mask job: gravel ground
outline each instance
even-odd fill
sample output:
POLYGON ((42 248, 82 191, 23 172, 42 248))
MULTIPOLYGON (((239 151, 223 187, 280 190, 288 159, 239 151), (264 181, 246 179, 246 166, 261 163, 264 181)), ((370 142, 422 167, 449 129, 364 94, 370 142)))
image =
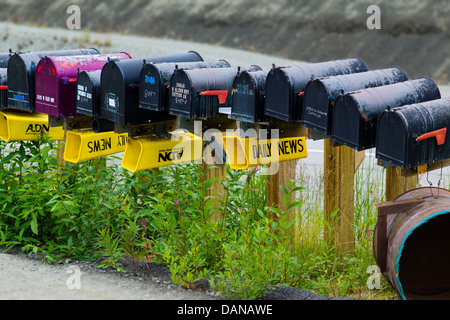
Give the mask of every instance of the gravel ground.
POLYGON ((33 259, 21 254, 10 254, 0 253, 0 300, 206 300, 217 299, 217 297, 201 292, 186 290, 172 283, 164 276, 165 270, 158 271, 155 267, 155 275, 153 280, 144 277, 134 276, 124 272, 107 271, 96 268, 95 264, 76 262, 69 264, 44 264, 39 260, 33 259), (158 277, 158 273, 164 275, 158 277))
MULTIPOLYGON (((67 265, 47 265, 16 252, 15 254, 0 253, 0 299, 23 300, 119 300, 183 300, 213 300, 222 298, 208 293, 206 282, 199 284, 197 291, 184 290, 170 281, 170 274, 165 266, 152 265, 152 279, 149 279, 146 265, 138 265, 138 276, 131 275, 132 268, 128 262, 123 264, 130 272, 117 272, 101 271, 93 264, 78 262, 67 265), (80 289, 70 289, 72 277, 80 271, 80 289)), ((136 58, 193 50, 199 52, 205 60, 226 59, 231 65, 258 65, 267 70, 272 64, 285 65, 299 63, 299 61, 282 59, 254 53, 208 45, 187 42, 108 34, 99 34, 82 31, 74 31, 55 29, 46 29, 0 22, 0 53, 10 50, 31 51, 65 49, 83 47, 95 47, 103 53, 126 51, 136 58)), ((331 298, 318 295, 311 292, 291 288, 277 287, 261 299, 282 300, 330 300, 331 298)), ((442 87, 443 96, 450 96, 450 87, 442 87)))
MULTIPOLYGON (((165 265, 150 263, 151 277, 145 262, 135 262, 135 268, 130 261, 122 261, 121 265, 126 271, 105 270, 97 268, 96 264, 82 261, 76 261, 66 264, 45 264, 41 260, 27 256, 15 248, 10 252, 0 254, 0 300, 192 300, 200 300, 204 301, 225 300, 224 297, 216 295, 209 290, 209 284, 206 279, 199 281, 192 290, 186 290, 172 282, 169 269, 165 265)), ((355 300, 350 298, 334 298, 295 288, 275 286, 259 300, 355 300)))

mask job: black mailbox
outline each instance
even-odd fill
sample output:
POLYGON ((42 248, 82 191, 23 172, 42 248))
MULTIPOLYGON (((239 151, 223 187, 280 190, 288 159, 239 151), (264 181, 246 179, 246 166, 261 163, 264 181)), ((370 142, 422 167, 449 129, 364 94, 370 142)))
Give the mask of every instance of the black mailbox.
POLYGON ((224 60, 220 60, 216 62, 205 62, 201 61, 197 62, 167 63, 145 63, 141 72, 140 78, 139 97, 139 107, 145 109, 157 111, 167 111, 169 106, 169 89, 170 81, 175 69, 189 69, 212 68, 219 68, 230 67, 230 64, 224 60))
POLYGON ((414 104, 384 111, 381 115, 378 121, 376 145, 376 157, 391 164, 405 169, 450 159, 450 112, 450 98, 449 97, 421 103, 414 104))
POLYGON ((5 110, 7 107, 7 69, 5 68, 0 68, 0 110, 5 110))
POLYGON ((10 57, 10 53, 0 53, 0 68, 7 68, 10 57))
POLYGON ((8 109, 16 109, 30 112, 34 112, 35 108, 35 71, 40 60, 46 56, 65 56, 84 55, 99 54, 98 49, 76 49, 72 50, 53 51, 45 52, 40 52, 18 53, 13 54, 10 59, 8 65, 8 109))
POLYGON ((267 71, 261 70, 242 70, 244 71, 239 71, 233 83, 232 92, 232 98, 231 117, 234 119, 246 122, 254 123, 263 122, 267 122, 269 117, 266 116, 264 108, 265 102, 265 94, 267 71))
POLYGON ((348 59, 310 64, 297 65, 285 67, 273 67, 269 72, 267 76, 265 114, 271 117, 288 122, 297 122, 301 121, 301 110, 303 102, 303 96, 304 90, 307 84, 311 79, 323 77, 362 72, 368 71, 367 66, 359 59, 348 59))
MULTIPOLYGON (((219 108, 231 108, 231 95, 233 82, 238 72, 238 68, 232 67, 226 68, 211 68, 184 70, 175 70, 171 80, 169 98, 169 110, 170 114, 187 118, 196 119, 210 119, 218 116, 219 108)), ((253 66, 240 70, 260 70, 261 68, 257 66, 253 66)))
POLYGON ((396 108, 405 105, 423 102, 441 98, 438 86, 431 79, 425 78, 378 87, 366 89, 348 93, 338 97, 333 109, 332 117, 331 140, 350 147, 359 151, 375 147, 377 121, 381 114, 387 107, 396 108))
POLYGON ((100 86, 101 96, 100 117, 123 126, 131 125, 144 124, 150 121, 161 121, 169 118, 167 113, 153 111, 139 108, 139 77, 145 61, 154 63, 163 62, 187 62, 202 61, 201 56, 197 53, 192 51, 186 53, 155 57, 151 57, 144 59, 117 60, 106 63, 101 72, 101 84, 100 86))
POLYGON ((93 117, 100 115, 100 86, 101 70, 97 70, 93 71, 79 71, 77 79, 77 92, 76 111, 77 113, 93 117))
POLYGON ((331 135, 331 123, 333 106, 338 96, 349 92, 364 89, 392 84, 409 80, 406 74, 403 70, 396 68, 388 68, 390 69, 377 70, 345 75, 341 75, 315 79, 309 82, 305 89, 303 98, 302 115, 302 125, 322 134, 331 135))

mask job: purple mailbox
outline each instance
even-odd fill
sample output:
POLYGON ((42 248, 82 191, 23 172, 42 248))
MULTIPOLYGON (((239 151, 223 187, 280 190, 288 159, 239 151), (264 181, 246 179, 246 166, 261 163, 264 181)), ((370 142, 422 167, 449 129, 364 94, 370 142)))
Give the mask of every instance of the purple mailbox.
POLYGON ((76 111, 77 87, 77 79, 79 71, 84 71, 101 70, 106 63, 110 60, 123 60, 132 59, 129 54, 122 52, 121 53, 111 54, 86 55, 72 56, 46 57, 42 58, 37 66, 35 75, 36 97, 35 111, 57 117, 82 116, 76 111))

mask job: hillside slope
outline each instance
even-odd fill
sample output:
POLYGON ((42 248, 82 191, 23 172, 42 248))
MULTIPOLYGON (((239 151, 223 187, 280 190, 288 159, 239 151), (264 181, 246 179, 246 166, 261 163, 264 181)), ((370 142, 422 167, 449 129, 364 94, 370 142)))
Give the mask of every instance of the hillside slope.
POLYGON ((379 0, 371 2, 364 0, 318 0, 314 1, 300 0, 141 0, 117 0, 106 2, 79 0, 70 1, 56 0, 0 0, 0 20, 65 28, 68 16, 66 9, 70 3, 80 6, 82 14, 82 28, 94 31, 109 31, 211 43, 274 55, 290 59, 309 61, 320 61, 351 57, 361 57, 372 69, 390 66, 403 67, 410 77, 428 76, 441 83, 448 83, 450 72, 450 3, 446 0, 379 0), (381 30, 370 30, 365 26, 369 15, 365 12, 370 4, 377 4, 381 9, 381 30))

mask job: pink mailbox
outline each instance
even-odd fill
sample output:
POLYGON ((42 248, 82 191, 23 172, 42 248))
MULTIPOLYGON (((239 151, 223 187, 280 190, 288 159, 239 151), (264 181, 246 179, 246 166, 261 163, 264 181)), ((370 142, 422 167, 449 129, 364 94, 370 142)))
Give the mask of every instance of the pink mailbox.
POLYGON ((36 90, 36 102, 35 111, 57 117, 82 116, 76 112, 77 86, 78 71, 84 71, 101 70, 106 63, 110 60, 121 60, 132 59, 129 54, 122 52, 123 53, 109 54, 87 55, 72 56, 46 57, 41 59, 36 68, 35 78, 36 90))

